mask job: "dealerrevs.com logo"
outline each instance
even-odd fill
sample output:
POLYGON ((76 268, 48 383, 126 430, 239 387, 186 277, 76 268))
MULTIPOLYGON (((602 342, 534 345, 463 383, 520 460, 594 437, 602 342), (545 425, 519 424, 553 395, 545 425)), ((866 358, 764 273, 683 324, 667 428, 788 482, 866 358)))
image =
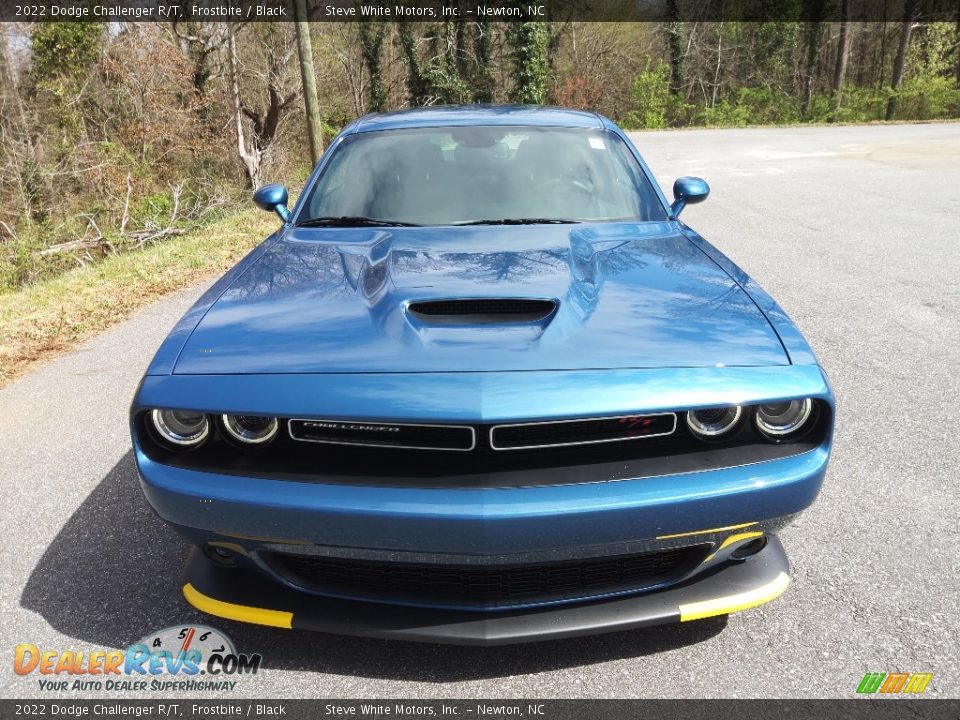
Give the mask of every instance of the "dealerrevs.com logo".
POLYGON ((38 675, 39 688, 44 691, 231 691, 235 689, 237 676, 257 673, 262 659, 261 654, 240 654, 226 635, 212 627, 192 625, 170 627, 148 635, 125 650, 107 649, 88 651, 42 649, 30 642, 17 645, 14 652, 14 672, 21 676, 38 675))

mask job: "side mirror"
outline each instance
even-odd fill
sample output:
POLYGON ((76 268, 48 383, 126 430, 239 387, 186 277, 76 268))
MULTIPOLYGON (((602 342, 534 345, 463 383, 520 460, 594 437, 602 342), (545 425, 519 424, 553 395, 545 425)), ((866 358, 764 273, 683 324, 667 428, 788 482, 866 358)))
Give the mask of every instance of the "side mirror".
POLYGON ((284 223, 288 222, 291 216, 290 212, 287 207, 288 197, 287 189, 283 185, 275 184, 269 184, 263 186, 256 190, 253 196, 254 203, 261 209, 274 212, 279 216, 284 223))
POLYGON ((710 191, 709 186, 703 179, 689 176, 685 176, 677 179, 674 184, 673 191, 675 199, 671 207, 672 218, 676 219, 680 214, 687 204, 695 204, 704 201, 708 196, 710 191))

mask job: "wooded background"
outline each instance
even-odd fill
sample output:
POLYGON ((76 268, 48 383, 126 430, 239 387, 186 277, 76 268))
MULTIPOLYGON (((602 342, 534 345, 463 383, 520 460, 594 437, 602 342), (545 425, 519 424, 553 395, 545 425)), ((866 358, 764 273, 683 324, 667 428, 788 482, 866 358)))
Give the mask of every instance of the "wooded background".
POLYGON ((145 247, 235 211, 251 188, 273 179, 297 187, 310 171, 311 148, 304 110, 301 65, 308 47, 321 124, 317 141, 322 146, 347 122, 367 112, 420 105, 481 102, 548 103, 597 110, 629 129, 960 118, 960 22, 923 22, 905 1, 904 22, 753 22, 577 23, 392 22, 311 23, 298 53, 296 23, 97 23, 4 24, 0 45, 0 292, 12 290, 108 255, 145 247))

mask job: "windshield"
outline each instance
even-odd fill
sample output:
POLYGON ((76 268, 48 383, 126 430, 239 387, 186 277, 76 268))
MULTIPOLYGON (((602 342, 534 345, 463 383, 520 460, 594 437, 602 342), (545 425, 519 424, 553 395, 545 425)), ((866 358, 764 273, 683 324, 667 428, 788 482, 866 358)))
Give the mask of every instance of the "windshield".
POLYGON ((360 133, 346 137, 309 193, 297 222, 304 224, 365 224, 450 225, 475 223, 532 222, 666 221, 664 208, 636 160, 618 137, 602 130, 533 127, 471 126, 405 129, 360 133))

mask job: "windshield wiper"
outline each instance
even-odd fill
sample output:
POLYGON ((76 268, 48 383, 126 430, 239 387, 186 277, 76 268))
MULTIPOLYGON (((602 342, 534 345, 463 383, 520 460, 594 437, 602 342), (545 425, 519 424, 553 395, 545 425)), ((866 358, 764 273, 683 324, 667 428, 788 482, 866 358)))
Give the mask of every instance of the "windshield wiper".
POLYGON ((396 221, 382 220, 361 216, 331 216, 327 217, 318 217, 305 220, 297 223, 297 227, 388 227, 392 226, 397 227, 419 227, 419 225, 412 223, 396 221))
POLYGON ((569 219, 547 218, 503 218, 501 219, 489 219, 458 223, 456 225, 470 226, 471 225, 523 225, 546 224, 576 224, 583 221, 569 219))

